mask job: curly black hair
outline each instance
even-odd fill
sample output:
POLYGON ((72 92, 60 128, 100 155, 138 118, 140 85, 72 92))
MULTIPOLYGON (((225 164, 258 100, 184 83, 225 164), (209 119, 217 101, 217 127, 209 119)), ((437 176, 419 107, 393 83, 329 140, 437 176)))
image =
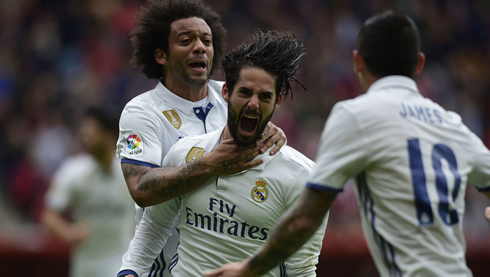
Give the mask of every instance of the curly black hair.
POLYGON ((294 76, 299 68, 302 57, 306 54, 304 44, 291 32, 269 31, 265 33, 258 29, 251 37, 251 44, 243 43, 227 54, 222 63, 223 69, 225 73, 225 81, 229 91, 232 92, 237 81, 241 70, 245 66, 261 68, 276 77, 276 88, 277 97, 281 92, 286 98, 290 91, 292 100, 292 89, 289 81, 297 81, 294 76))
MULTIPOLYGON (((134 49, 131 64, 136 67, 143 67, 141 72, 146 75, 148 79, 159 79, 163 78, 163 67, 155 61, 154 52, 157 49, 161 49, 168 54, 170 27, 173 21, 194 17, 202 18, 210 28, 212 33, 214 53, 213 64, 219 64, 226 49, 226 31, 221 22, 221 16, 209 7, 204 5, 200 0, 148 0, 141 8, 137 16, 136 24, 137 28, 130 34, 132 44, 134 49)), ((214 68, 211 68, 211 74, 214 68)))

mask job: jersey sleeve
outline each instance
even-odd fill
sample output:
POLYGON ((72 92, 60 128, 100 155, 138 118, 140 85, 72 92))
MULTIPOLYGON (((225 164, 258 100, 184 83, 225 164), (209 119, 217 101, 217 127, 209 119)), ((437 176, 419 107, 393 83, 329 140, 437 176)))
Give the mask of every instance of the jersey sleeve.
POLYGON ((474 149, 474 155, 473 159, 474 163, 473 171, 468 175, 468 182, 474 186, 481 191, 490 191, 490 152, 479 138, 475 134, 471 132, 470 144, 474 149))
POLYGON ((341 192, 348 179, 355 176, 363 170, 367 164, 369 155, 368 145, 367 140, 354 115, 346 109, 342 103, 338 103, 334 107, 325 125, 321 138, 316 160, 316 165, 307 186, 319 189, 330 190, 334 192, 341 192))
POLYGON ((46 204, 49 208, 54 210, 58 212, 62 212, 67 210, 73 201, 74 193, 76 184, 77 176, 77 171, 73 171, 75 168, 71 165, 74 163, 70 160, 66 160, 68 161, 63 162, 59 168, 54 175, 49 189, 46 195, 45 200, 46 204))
POLYGON ((145 208, 142 219, 137 228, 134 237, 130 243, 129 248, 123 257, 120 272, 133 272, 140 276, 149 271, 155 259, 163 249, 168 239, 172 234, 172 230, 176 223, 179 217, 180 198, 176 198, 169 201, 153 206, 145 208))
POLYGON ((160 139, 164 137, 163 128, 159 128, 159 119, 153 113, 149 112, 150 108, 143 105, 139 106, 133 104, 126 106, 121 115, 119 126, 119 138, 118 136, 116 155, 124 162, 128 162, 128 160, 142 162, 138 164, 146 164, 160 166, 162 159, 162 147, 160 139))

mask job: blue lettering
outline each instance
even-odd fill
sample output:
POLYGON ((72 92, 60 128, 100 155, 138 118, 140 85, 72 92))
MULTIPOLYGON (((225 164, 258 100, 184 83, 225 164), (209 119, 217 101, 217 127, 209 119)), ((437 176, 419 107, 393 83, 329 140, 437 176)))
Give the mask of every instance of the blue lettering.
POLYGON ((223 212, 223 200, 220 200, 220 212, 223 212))
POLYGON ((435 124, 435 123, 432 119, 431 113, 429 108, 426 107, 425 110, 426 112, 430 123, 435 124))
POLYGON ((438 110, 434 109, 433 111, 435 116, 436 116, 439 122, 439 124, 442 124, 443 122, 441 115, 440 115, 438 110))
POLYGON ((216 233, 217 231, 217 213, 214 213, 213 216, 214 216, 213 221, 213 229, 216 233))
POLYGON ((261 238, 258 239, 260 240, 266 240, 268 236, 267 232, 268 230, 267 228, 263 228, 262 230, 261 228, 261 234, 264 236, 261 238))
POLYGON ((225 219, 221 218, 220 219, 220 233, 223 233, 223 229, 225 221, 227 224, 229 221, 225 219))
POLYGON ((192 211, 190 208, 186 207, 186 217, 187 221, 186 219, 186 224, 193 225, 195 224, 191 222, 190 223, 189 216, 191 215, 192 211))
POLYGON ((207 219, 207 229, 210 230, 211 230, 211 218, 209 216, 200 214, 194 213, 195 217, 195 226, 198 227, 199 223, 199 218, 201 222, 201 228, 204 229, 204 219, 207 219))
POLYGON ((416 109, 417 115, 417 119, 421 120, 420 119, 420 116, 423 117, 424 121, 427 122, 426 115, 425 117, 424 109, 421 107, 414 107, 415 111, 416 109))
POLYGON ((218 202, 218 200, 213 198, 210 198, 210 201, 209 205, 210 205, 209 207, 212 212, 213 210, 213 206, 215 205, 215 201, 218 202))
POLYGON ((231 213, 228 205, 229 204, 225 204, 226 206, 227 211, 231 218, 232 217, 233 217, 236 206, 234 204, 231 210, 231 213))
POLYGON ((406 118, 407 114, 407 112, 404 104, 402 102, 401 104, 403 111, 401 112, 400 113, 401 116, 405 118, 406 118))
POLYGON ((238 222, 234 221, 230 221, 231 224, 233 224, 233 226, 229 227, 227 231, 229 235, 239 236, 238 235, 237 233, 238 229, 238 224, 239 226, 238 222))
POLYGON ((249 237, 253 239, 257 239, 259 237, 254 236, 254 232, 255 234, 258 230, 259 232, 259 227, 255 226, 251 226, 248 231, 248 233, 249 237))
POLYGON ((416 115, 415 114, 411 108, 409 107, 411 106, 407 106, 410 118, 411 117, 417 119, 416 115))
POLYGON ((246 227, 249 226, 246 221, 242 223, 241 236, 242 237, 244 237, 246 227))

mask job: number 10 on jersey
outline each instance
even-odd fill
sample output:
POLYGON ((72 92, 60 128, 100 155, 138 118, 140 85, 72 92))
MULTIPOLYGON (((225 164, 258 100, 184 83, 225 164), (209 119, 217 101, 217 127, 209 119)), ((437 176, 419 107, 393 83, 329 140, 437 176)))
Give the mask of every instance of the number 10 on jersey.
MULTIPOLYGON (((449 196, 449 190, 447 180, 442 169, 442 159, 446 160, 448 164, 450 172, 453 174, 455 183, 451 196, 454 203, 458 194, 461 183, 461 176, 458 171, 456 158, 453 151, 447 145, 441 144, 437 144, 433 146, 431 155, 432 165, 435 172, 435 185, 439 199, 438 206, 438 211, 441 218, 445 224, 450 226, 459 222, 459 217, 456 209, 450 209, 449 196)), ((427 189, 426 174, 424 168, 419 139, 408 139, 408 148, 414 195, 418 221, 421 226, 429 226, 434 224, 434 214, 431 207, 431 203, 427 189)))

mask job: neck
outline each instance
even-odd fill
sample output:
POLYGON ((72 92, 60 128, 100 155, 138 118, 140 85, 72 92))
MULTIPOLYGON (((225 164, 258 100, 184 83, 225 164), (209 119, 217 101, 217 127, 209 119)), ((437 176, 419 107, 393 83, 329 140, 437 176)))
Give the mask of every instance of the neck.
POLYGON ((232 139, 231 133, 230 132, 228 126, 225 126, 225 127, 222 134, 222 138, 223 140, 232 139))
POLYGON ((112 165, 113 157, 115 151, 114 147, 105 147, 100 151, 94 151, 94 153, 92 153, 93 157, 97 160, 103 169, 103 170, 107 172, 110 171, 112 165))
POLYGON ((196 102, 203 99, 207 96, 207 91, 208 89, 207 82, 203 85, 192 85, 187 83, 177 82, 165 82, 165 87, 173 93, 180 97, 192 102, 196 102))
POLYGON ((361 77, 360 75, 362 89, 365 91, 367 91, 371 85, 379 79, 368 72, 363 72, 365 73, 360 73, 361 77))

